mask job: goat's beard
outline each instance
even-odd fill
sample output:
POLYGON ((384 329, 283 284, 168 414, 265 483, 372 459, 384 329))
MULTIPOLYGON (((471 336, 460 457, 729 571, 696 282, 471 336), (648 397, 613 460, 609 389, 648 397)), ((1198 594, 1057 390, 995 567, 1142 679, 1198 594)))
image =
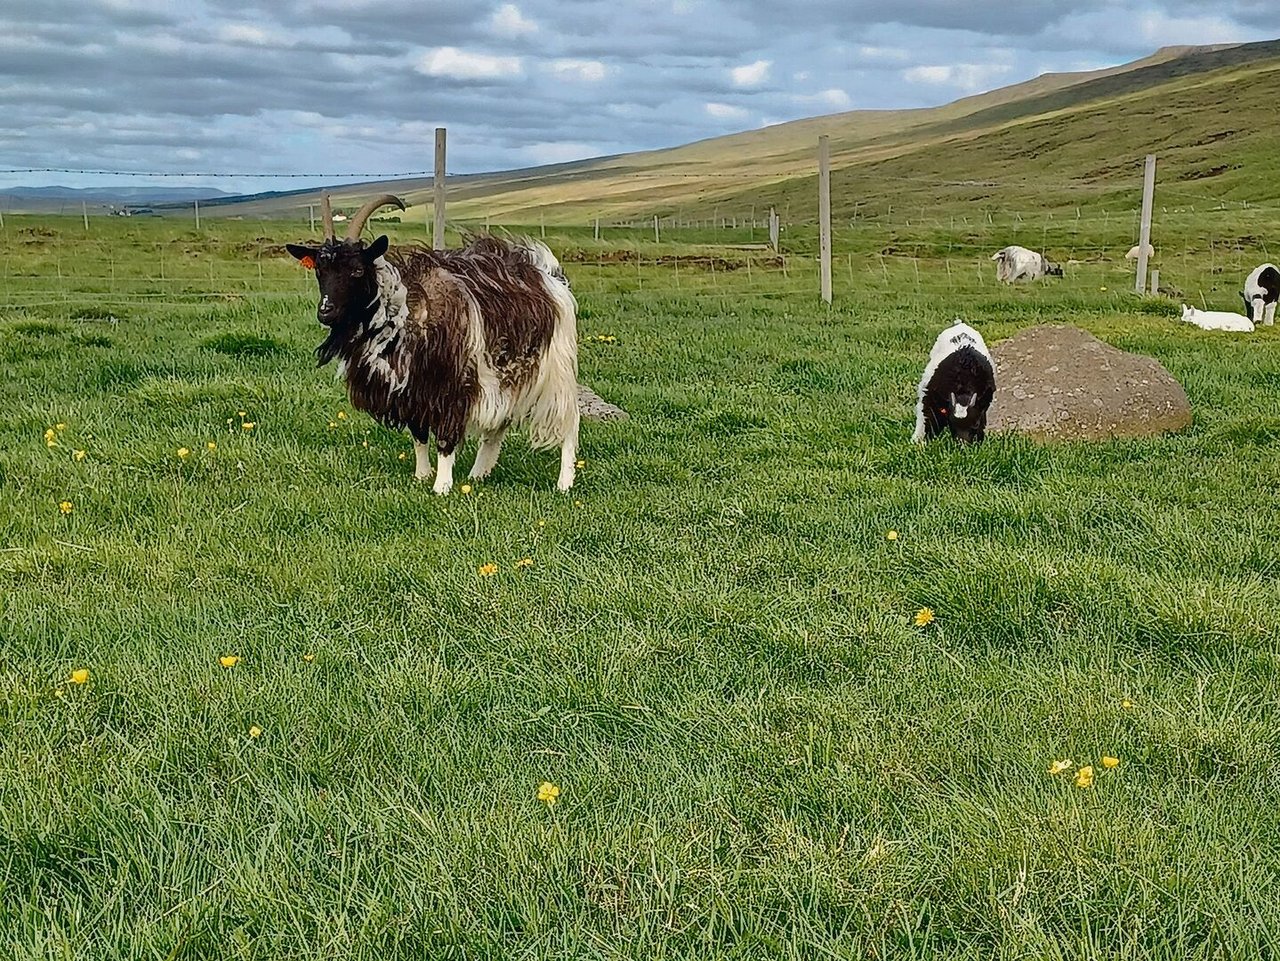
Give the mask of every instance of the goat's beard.
POLYGON ((358 334, 367 334, 369 321, 380 311, 380 299, 375 297, 372 303, 362 311, 350 311, 341 321, 330 326, 326 338, 316 350, 317 367, 322 367, 340 355, 344 345, 349 344, 358 334))

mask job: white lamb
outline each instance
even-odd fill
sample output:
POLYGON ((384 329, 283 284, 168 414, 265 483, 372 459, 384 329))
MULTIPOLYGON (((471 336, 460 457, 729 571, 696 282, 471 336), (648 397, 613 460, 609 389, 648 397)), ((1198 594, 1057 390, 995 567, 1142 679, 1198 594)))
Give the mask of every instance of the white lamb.
POLYGON ((1040 254, 1024 247, 1013 245, 1001 249, 990 258, 997 263, 996 271, 998 280, 1008 284, 1024 279, 1033 280, 1047 275, 1062 276, 1064 271, 1060 265, 1050 262, 1040 254))
POLYGON ((1182 320, 1206 330, 1218 330, 1238 332, 1253 332, 1255 328, 1254 323, 1247 317, 1233 312, 1201 310, 1182 304, 1182 320))

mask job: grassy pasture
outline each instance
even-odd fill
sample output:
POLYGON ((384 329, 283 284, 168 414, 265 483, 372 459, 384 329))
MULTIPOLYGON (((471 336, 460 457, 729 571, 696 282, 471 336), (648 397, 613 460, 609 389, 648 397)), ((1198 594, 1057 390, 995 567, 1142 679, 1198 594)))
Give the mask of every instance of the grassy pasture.
MULTIPOLYGON (((997 290, 985 255, 1013 239, 1014 223, 846 228, 837 236, 836 308, 818 305, 810 236, 790 233, 785 264, 708 243, 751 240, 715 232, 656 248, 637 235, 554 234, 581 302, 582 379, 633 414, 625 424, 585 425, 579 487, 557 496, 554 458, 510 441, 492 481, 441 500, 412 481, 408 441, 351 414, 330 370, 315 370, 312 279, 276 248, 304 235, 293 226, 214 222, 199 234, 170 223, 9 219, 0 240, 0 498, 0 956, 15 958, 1060 958, 1261 958, 1280 947, 1280 747, 1277 743, 1280 327, 1242 338, 1179 327, 1165 298, 1136 299, 1121 261, 1131 227, 1091 216, 1074 228, 1081 255, 1062 282, 997 290), (1001 438, 974 450, 909 445, 915 382, 936 329, 959 314, 995 341, 1033 323, 1068 322, 1160 359, 1188 387, 1196 422, 1186 433, 1142 442, 1045 448, 1001 438), (562 789, 552 808, 536 798, 544 780, 562 789), (1092 788, 1072 783, 1083 764, 1097 769, 1092 788)), ((1264 234, 1263 213, 1167 221, 1165 280, 1226 309, 1264 234)))

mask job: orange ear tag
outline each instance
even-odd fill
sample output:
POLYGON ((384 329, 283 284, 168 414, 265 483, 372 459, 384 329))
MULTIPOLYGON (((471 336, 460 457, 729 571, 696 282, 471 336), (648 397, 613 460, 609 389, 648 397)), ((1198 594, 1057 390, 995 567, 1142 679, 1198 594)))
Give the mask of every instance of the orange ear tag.
POLYGON ((314 258, 308 255, 300 259, 300 264, 305 268, 312 271, 315 267, 315 262, 314 258))

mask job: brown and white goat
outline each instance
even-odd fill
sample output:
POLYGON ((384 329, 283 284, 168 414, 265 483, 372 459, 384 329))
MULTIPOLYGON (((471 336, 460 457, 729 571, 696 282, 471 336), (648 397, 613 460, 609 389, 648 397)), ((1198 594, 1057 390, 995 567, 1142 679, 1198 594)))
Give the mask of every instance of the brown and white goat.
POLYGON ((326 241, 321 247, 286 245, 291 255, 316 271, 320 295, 317 318, 329 331, 316 353, 320 366, 335 359, 353 406, 391 428, 407 428, 414 440, 417 480, 431 478, 429 439, 435 437, 438 455, 434 492, 442 495, 452 490, 455 453, 468 434, 479 434, 480 444, 470 477, 485 478, 496 464, 504 435, 511 426, 527 425, 534 449, 560 446, 561 460, 557 489, 567 491, 573 484, 578 433, 576 303, 555 257, 541 243, 484 236, 456 250, 434 250, 419 246, 389 247, 385 234, 366 246, 359 236, 371 212, 387 204, 405 209, 401 199, 388 194, 368 202, 352 217, 344 240, 336 240, 328 195, 321 198, 326 241))

